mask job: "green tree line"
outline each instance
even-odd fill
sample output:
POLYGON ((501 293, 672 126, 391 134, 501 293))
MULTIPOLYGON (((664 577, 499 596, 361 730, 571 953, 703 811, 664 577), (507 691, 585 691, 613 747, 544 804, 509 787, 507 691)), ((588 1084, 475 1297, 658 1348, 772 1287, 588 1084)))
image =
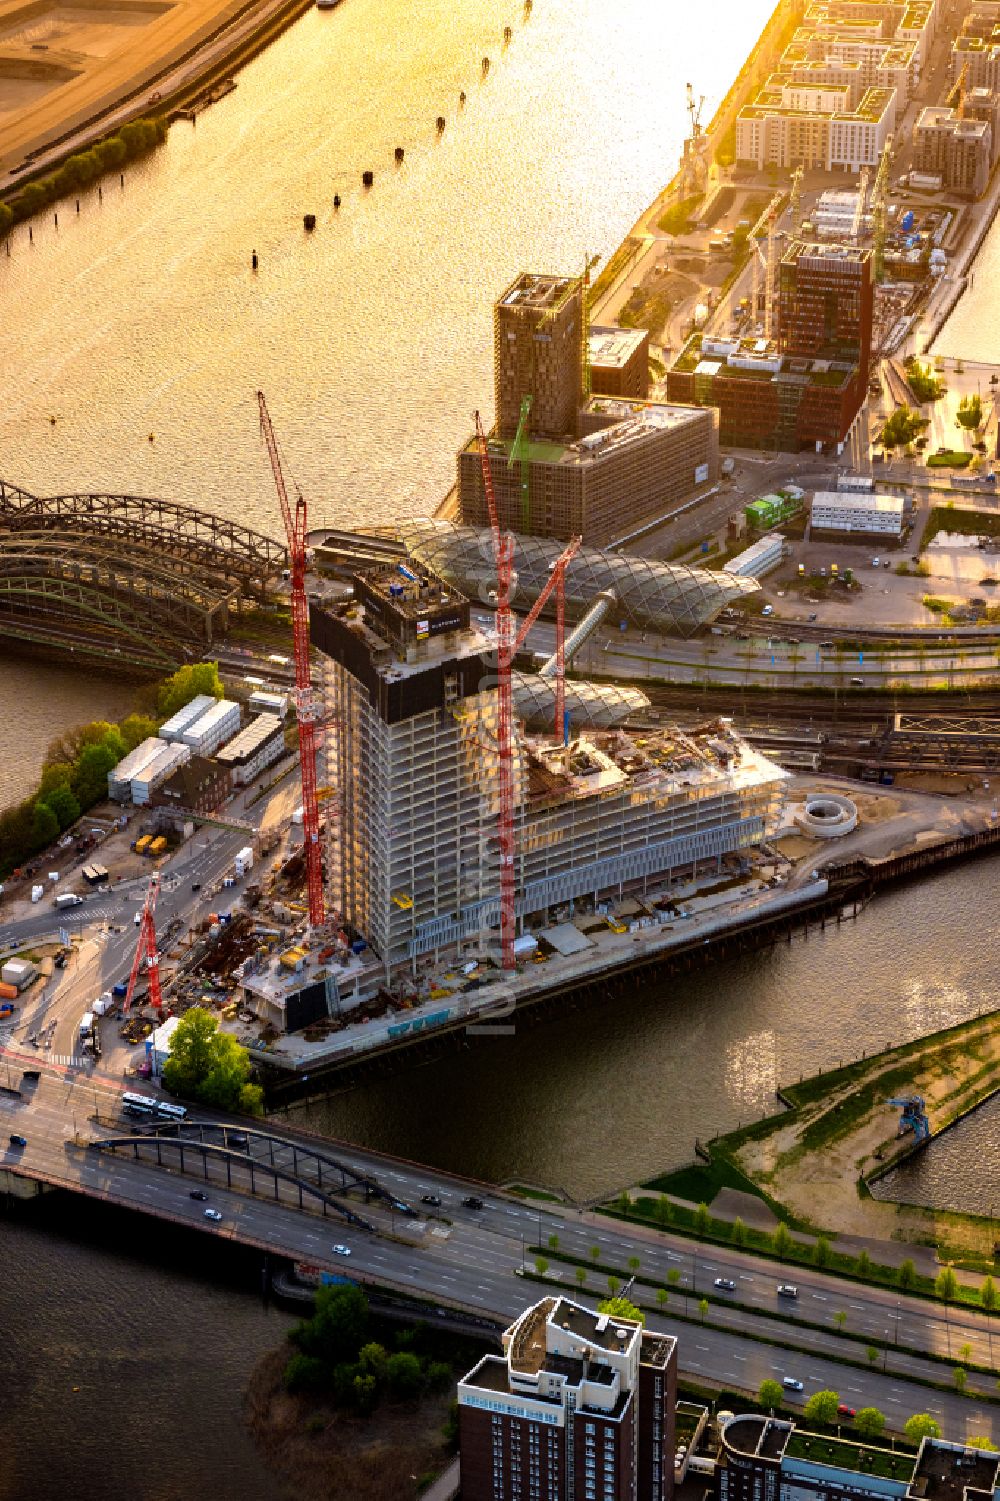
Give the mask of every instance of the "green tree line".
POLYGON ((132 713, 116 724, 102 719, 78 727, 57 738, 48 748, 37 788, 30 796, 0 813, 0 880, 46 848, 84 812, 107 796, 109 771, 147 736, 155 735, 160 722, 201 692, 220 699, 223 691, 216 662, 183 666, 156 689, 157 716, 140 712, 132 713))
POLYGON ((156 147, 165 140, 168 130, 167 120, 160 115, 128 122, 117 132, 99 141, 86 151, 72 155, 53 173, 25 184, 10 202, 0 204, 0 239, 6 234, 15 223, 23 221, 58 199, 78 192, 108 172, 121 170, 124 165, 156 147))

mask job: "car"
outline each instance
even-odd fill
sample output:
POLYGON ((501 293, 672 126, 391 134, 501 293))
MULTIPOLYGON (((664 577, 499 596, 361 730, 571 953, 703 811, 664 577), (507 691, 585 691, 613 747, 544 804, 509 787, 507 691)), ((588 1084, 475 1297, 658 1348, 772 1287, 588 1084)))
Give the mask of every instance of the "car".
POLYGON ((196 1189, 191 1191, 189 1197, 193 1200, 205 1202, 209 1196, 201 1190, 196 1189))
POLYGON ((484 1202, 481 1198, 474 1196, 467 1196, 462 1201, 464 1207, 474 1210, 481 1210, 485 1207, 484 1202))
POLYGON ((23 1148, 27 1146, 27 1140, 23 1135, 17 1134, 11 1134, 9 1139, 10 1141, 10 1145, 19 1148, 23 1148))
POLYGON ((804 1390, 802 1381, 789 1376, 782 1377, 782 1386, 785 1390, 797 1392, 801 1392, 804 1390))
POLYGON ((438 1195, 432 1194, 425 1194, 421 1196, 421 1203, 435 1207, 440 1207, 442 1203, 441 1199, 438 1195))
POLYGON ((846 1404, 840 1403, 837 1408, 837 1415, 852 1418, 856 1417, 856 1409, 846 1404))
POLYGON ((332 1252, 337 1255, 343 1257, 349 1257, 351 1254, 351 1249, 347 1246, 341 1243, 334 1243, 331 1248, 332 1252))
POLYGON ((204 1210, 204 1217, 205 1217, 214 1222, 220 1222, 223 1217, 220 1211, 213 1208, 208 1208, 204 1210))
POLYGON ((813 612, 808 615, 808 621, 811 623, 817 621, 818 617, 817 613, 813 612))
POLYGON ((825 641, 820 643, 820 650, 834 650, 834 641, 825 641))
POLYGON ((850 679, 850 685, 854 687, 864 687, 864 679, 859 676, 852 676, 850 679))
POLYGON ((199 892, 202 888, 202 883, 199 881, 193 881, 191 884, 191 888, 192 892, 199 892))
POLYGON ((714 1280, 714 1287, 718 1289, 733 1292, 736 1287, 735 1281, 727 1278, 719 1277, 714 1280))
POLYGON ((57 954, 54 958, 53 962, 55 968, 61 969, 65 967, 66 963, 66 956, 63 954, 57 954))
POLYGON ((774 609, 772 605, 765 605, 762 610, 761 613, 763 617, 769 617, 774 614, 774 609))
POLYGON ((798 1289, 796 1285, 787 1283, 777 1284, 777 1295, 793 1299, 798 1298, 798 1289))
POLYGON ((139 926, 142 921, 142 911, 134 913, 134 925, 139 926))

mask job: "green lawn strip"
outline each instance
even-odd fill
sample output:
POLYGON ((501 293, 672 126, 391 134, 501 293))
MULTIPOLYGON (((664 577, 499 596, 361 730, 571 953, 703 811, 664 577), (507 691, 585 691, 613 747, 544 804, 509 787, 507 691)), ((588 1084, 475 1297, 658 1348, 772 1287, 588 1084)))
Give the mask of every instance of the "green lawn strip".
POLYGON ((563 1202, 557 1195, 543 1190, 520 1184, 513 1184, 505 1186, 505 1191, 526 1199, 538 1200, 546 1202, 559 1203, 563 1202))
MULTIPOLYGON (((813 1249, 793 1241, 789 1249, 780 1255, 773 1249, 771 1234, 746 1225, 744 1244, 733 1244, 730 1222, 711 1219, 704 1234, 693 1229, 694 1213, 683 1206, 673 1205, 674 1217, 667 1226, 659 1223, 652 1208, 656 1200, 640 1198, 633 1202, 632 1209, 626 1214, 610 1205, 598 1206, 597 1213, 629 1224, 639 1220, 656 1229, 735 1251, 747 1251, 766 1259, 833 1275, 865 1285, 884 1287, 909 1296, 917 1296, 945 1307, 934 1289, 934 1279, 916 1271, 913 1286, 900 1289, 897 1268, 872 1262, 866 1275, 857 1271, 855 1258, 831 1248, 828 1262, 821 1266, 816 1263, 813 1249)), ((981 1308, 978 1289, 960 1284, 960 1295, 950 1303, 972 1308, 988 1316, 995 1316, 995 1312, 981 1308)), ((832 1239, 833 1235, 811 1229, 813 1233, 832 1239)))
MULTIPOLYGON (((670 1306, 669 1317, 696 1327, 705 1327, 775 1349, 782 1349, 798 1355, 832 1359, 845 1368, 871 1372, 878 1365, 843 1357, 839 1353, 827 1355, 814 1349, 759 1333, 744 1330, 691 1315, 670 1306)), ((918 1374, 895 1371, 895 1380, 906 1380, 933 1390, 956 1394, 954 1383, 934 1381, 918 1374)), ((1000 1395, 976 1389, 968 1390, 964 1394, 978 1401, 984 1401, 1000 1406, 1000 1395)), ((526 1280, 553 1287, 553 1279, 525 1268, 520 1275, 526 1280)), ((667 1316, 667 1310, 638 1300, 630 1294, 630 1301, 643 1311, 667 1316)), ((592 1296, 600 1296, 595 1290, 591 1290, 592 1296)), ((926 1352, 916 1352, 923 1357, 926 1352)))
MULTIPOLYGON (((740 1311, 757 1317, 777 1320, 794 1328, 800 1328, 874 1348, 896 1351, 953 1368, 958 1364, 968 1372, 975 1372, 991 1378, 995 1375, 993 1366, 959 1360, 931 1351, 847 1329, 841 1329, 804 1318, 796 1318, 780 1309, 770 1310, 743 1303, 730 1297, 718 1296, 714 1290, 697 1291, 669 1285, 664 1289, 670 1294, 667 1306, 674 1311, 674 1299, 703 1299, 711 1305, 740 1311)), ((585 1267, 590 1271, 618 1277, 623 1283, 634 1274, 614 1266, 596 1265, 593 1261, 558 1251, 529 1248, 532 1254, 585 1267)), ((733 1333, 744 1332, 729 1325, 715 1323, 714 1327, 733 1333)), ((652 1288, 656 1285, 636 1272, 636 1282, 652 1288)), ((818 1353, 810 1347, 789 1346, 813 1354, 818 1353)), ((747 1336, 770 1342, 767 1336, 754 1334, 747 1336)), ((677 1314, 694 1322, 702 1322, 688 1314, 677 1314)), ((866 1362, 864 1368, 869 1368, 870 1363, 866 1362)))
MULTIPOLYGON (((698 1162, 645 1182, 641 1186, 657 1192, 688 1200, 696 1204, 703 1202, 710 1204, 722 1189, 731 1188, 750 1194, 764 1202, 778 1219, 790 1224, 794 1217, 786 1207, 763 1191, 727 1154, 713 1151, 711 1163, 698 1162)), ((771 1118, 788 1121, 786 1116, 771 1118)))

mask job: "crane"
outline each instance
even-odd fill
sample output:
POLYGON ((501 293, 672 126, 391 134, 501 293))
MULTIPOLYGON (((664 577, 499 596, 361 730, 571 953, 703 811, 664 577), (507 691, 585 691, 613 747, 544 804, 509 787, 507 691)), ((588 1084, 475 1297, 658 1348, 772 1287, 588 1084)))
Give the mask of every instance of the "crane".
POLYGON ((289 554, 295 670, 295 701, 298 726, 304 837, 306 858, 309 922, 316 929, 324 923, 325 914, 316 776, 316 754, 319 713, 311 682, 309 651, 309 610, 305 584, 306 561, 307 505, 301 492, 297 493, 293 517, 282 472, 278 448, 263 392, 257 391, 261 431, 267 447, 287 537, 289 554))
POLYGON ((871 196, 871 206, 874 240, 875 281, 879 282, 883 281, 885 271, 884 258, 887 233, 886 204, 889 174, 894 136, 891 132, 886 140, 882 156, 879 163, 871 196))
POLYGON ((862 233, 866 200, 869 182, 869 168, 866 164, 862 169, 859 179, 857 201, 851 231, 851 237, 856 243, 862 233))
POLYGON ((563 742, 566 736, 565 717, 565 570, 582 543, 582 536, 573 536, 559 558, 552 564, 549 578, 522 624, 513 643, 513 656, 520 650, 546 602, 555 589, 557 606, 556 623, 556 651, 554 732, 558 741, 563 742))
POLYGON ((530 532, 530 448, 527 426, 533 399, 532 395, 528 394, 522 398, 518 425, 510 451, 508 471, 519 461, 520 467, 520 490, 521 524, 522 530, 526 533, 530 532))
MULTIPOLYGON (((500 528, 487 442, 479 411, 475 412, 475 426, 492 537, 497 580, 495 617, 498 643, 498 777, 499 799, 498 836, 500 867, 501 964, 505 972, 514 970, 515 906, 515 857, 512 668, 514 657, 553 588, 557 588, 561 614, 565 567, 578 548, 582 539, 574 538, 552 568, 550 578, 517 635, 512 607, 514 536, 500 528)), ((561 670, 557 667, 556 711, 558 735, 563 737, 564 697, 559 685, 560 676, 564 679, 564 660, 561 670)))
POLYGON ((804 173, 803 163, 799 163, 794 169, 791 180, 790 193, 790 199, 791 225, 793 233, 797 231, 799 226, 801 185, 804 173))
POLYGON ((693 86, 689 81, 686 85, 686 101, 691 127, 691 138, 696 139, 701 135, 701 113, 705 100, 705 95, 700 96, 696 103, 693 86))
POLYGON ((949 102, 955 100, 957 104, 957 118, 962 121, 965 117, 966 89, 969 65, 967 61, 961 69, 949 95, 949 102))
POLYGON ((160 985, 154 915, 159 883, 159 876, 154 874, 151 878, 142 909, 137 943, 122 1009, 124 1015, 130 1011, 137 980, 145 959, 149 990, 149 999, 158 1016, 162 1010, 162 995, 160 985))
POLYGON ((751 289, 751 319, 756 322, 758 314, 760 261, 763 260, 765 271, 765 300, 771 283, 769 259, 773 251, 773 225, 783 196, 776 192, 748 234, 747 243, 750 247, 752 280, 751 289), (757 236, 768 227, 768 259, 763 258, 757 236))
POLYGON ((912 1131, 916 1142, 927 1141, 930 1135, 929 1121, 925 1109, 924 1099, 919 1096, 893 1097, 886 1102, 890 1105, 899 1108, 901 1112, 897 1136, 902 1136, 912 1131))
POLYGON ((584 267, 581 284, 581 326, 583 386, 583 400, 587 401, 592 393, 592 374, 589 342, 590 332, 590 302, 589 291, 591 270, 597 265, 600 259, 599 255, 585 255, 584 267))

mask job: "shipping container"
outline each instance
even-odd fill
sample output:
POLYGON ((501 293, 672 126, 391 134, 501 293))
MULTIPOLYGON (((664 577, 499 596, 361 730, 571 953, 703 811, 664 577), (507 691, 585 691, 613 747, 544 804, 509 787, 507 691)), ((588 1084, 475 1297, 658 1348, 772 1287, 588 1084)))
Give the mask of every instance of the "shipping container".
POLYGON ((147 834, 140 837, 136 842, 134 848, 137 853, 143 854, 151 842, 153 835, 147 834))
POLYGON ((157 856, 161 854, 166 850, 167 842, 165 836, 157 836, 150 844, 147 851, 148 855, 153 856, 157 856))
POLYGON ((18 991, 17 986, 6 982, 0 981, 0 996, 6 1001, 12 1001, 16 999, 18 995, 18 991))

